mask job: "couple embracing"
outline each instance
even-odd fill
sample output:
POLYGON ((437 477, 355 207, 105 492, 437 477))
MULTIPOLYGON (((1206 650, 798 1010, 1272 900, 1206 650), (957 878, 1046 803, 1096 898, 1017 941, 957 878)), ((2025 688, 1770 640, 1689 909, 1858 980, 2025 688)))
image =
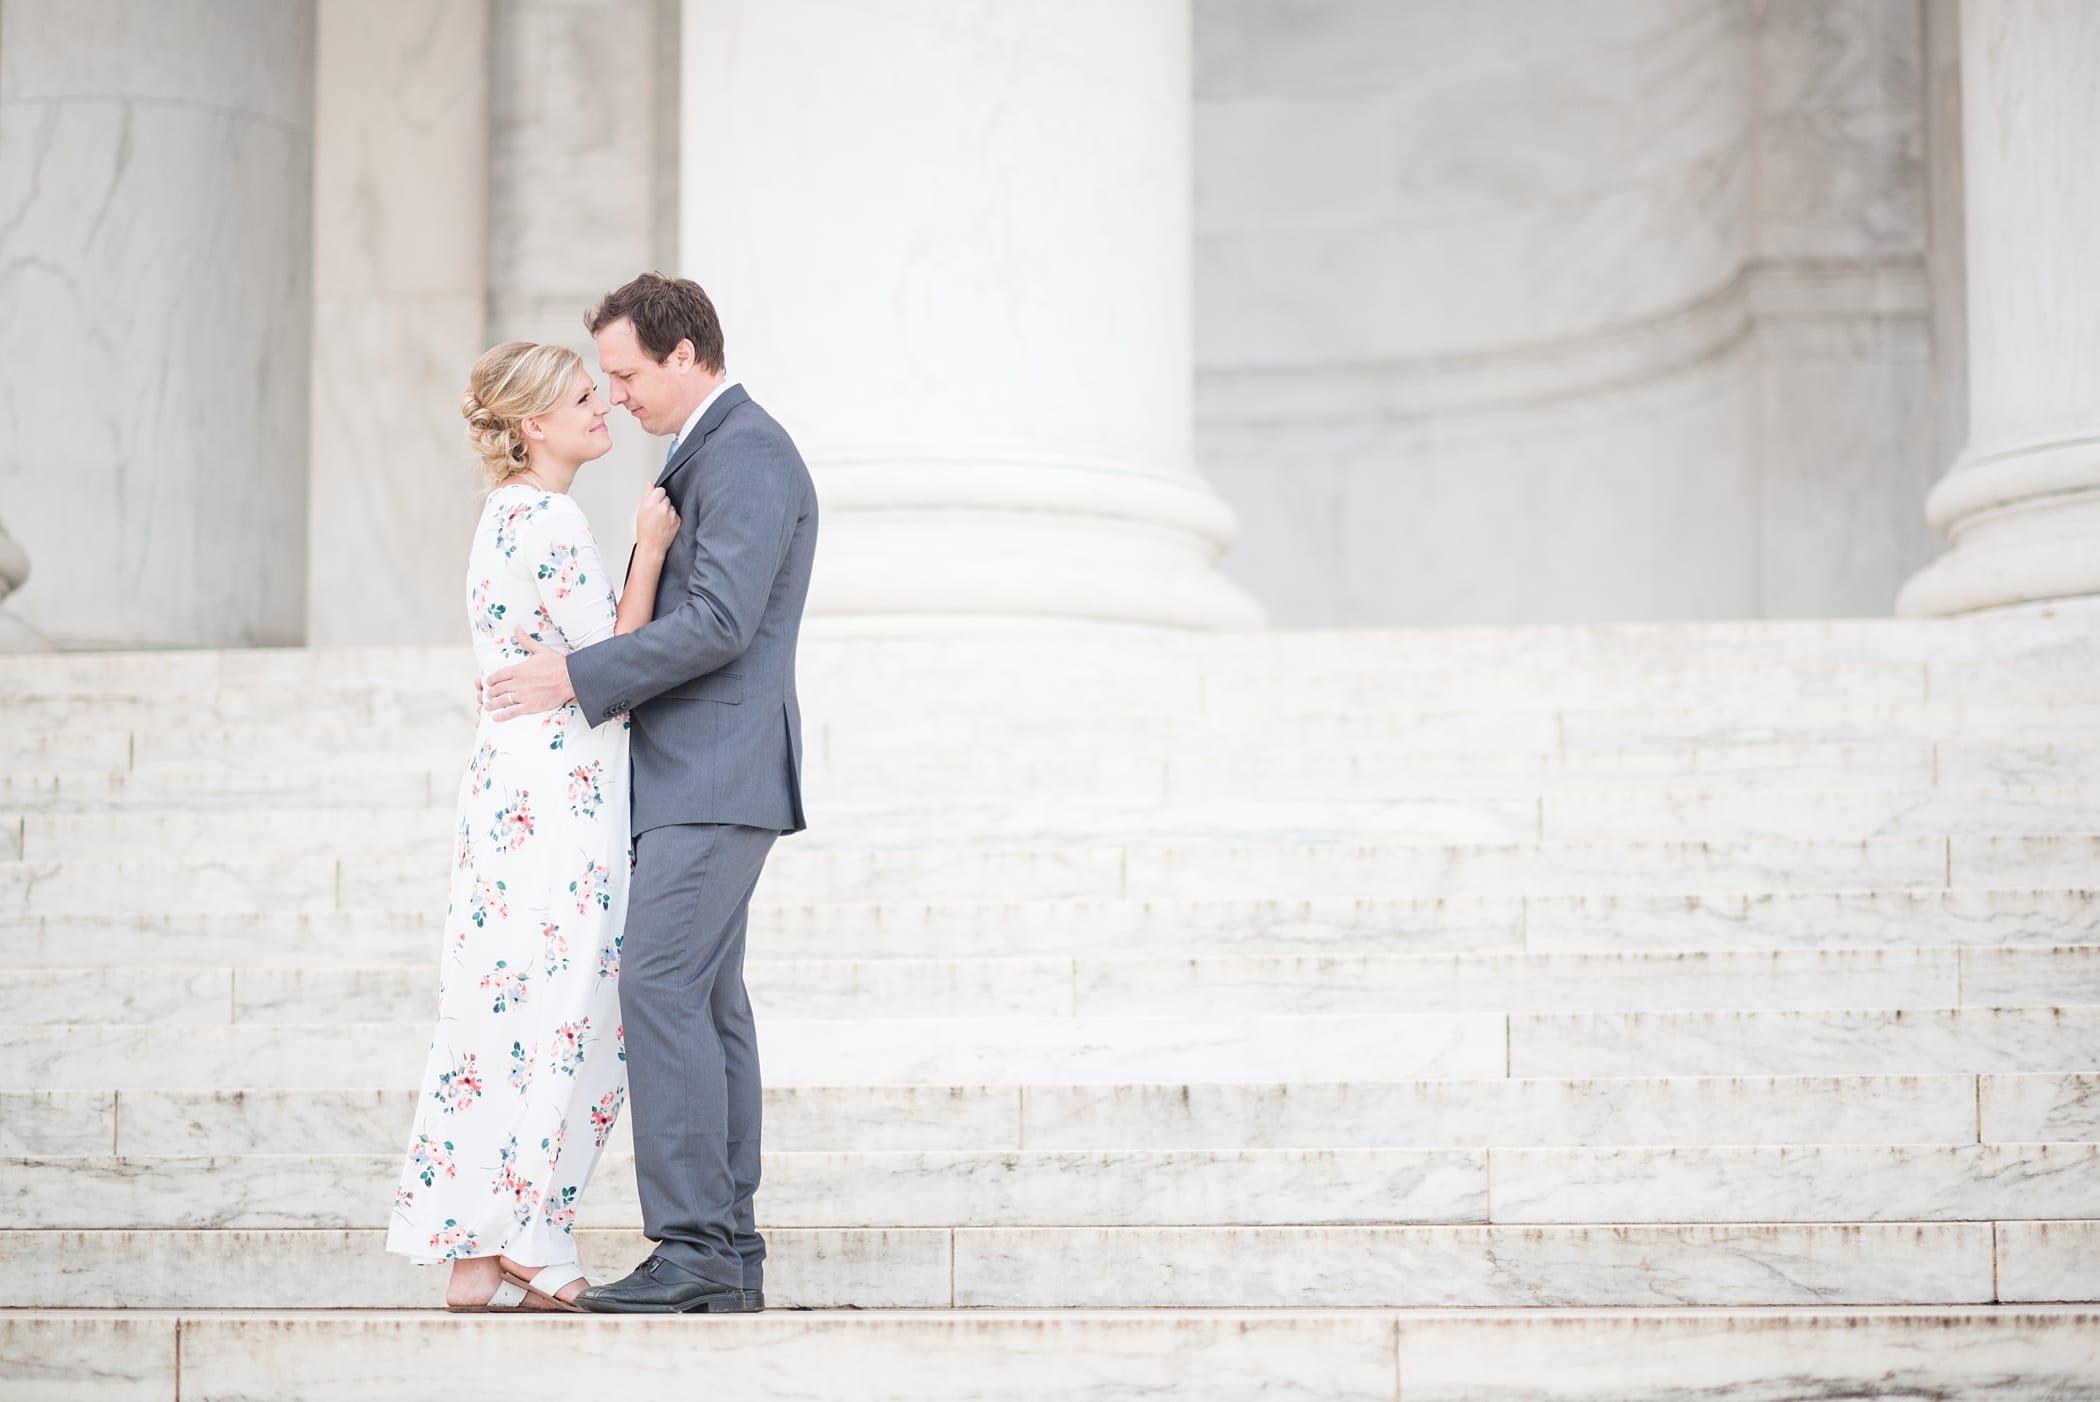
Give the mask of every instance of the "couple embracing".
POLYGON ((775 838, 803 828, 795 652, 818 526, 813 483, 788 434, 728 377, 716 309, 696 283, 648 274, 610 293, 586 319, 607 384, 604 395, 573 350, 521 341, 497 346, 476 361, 462 408, 489 487, 464 582, 483 699, 472 758, 461 783, 440 985, 440 1007, 387 1242, 388 1250, 453 1267, 445 1298, 452 1310, 587 1310, 618 1313, 746 1312, 762 1309, 765 1248, 752 1214, 760 1172, 761 1084, 754 1022, 743 979, 747 907, 775 838), (636 514, 636 549, 618 591, 569 488, 582 466, 608 451, 610 407, 624 405, 650 434, 675 435, 663 469, 636 514), (630 1116, 644 1230, 657 1249, 623 1280, 593 1285, 579 1272, 573 1230, 578 1201, 624 1107, 630 1116))

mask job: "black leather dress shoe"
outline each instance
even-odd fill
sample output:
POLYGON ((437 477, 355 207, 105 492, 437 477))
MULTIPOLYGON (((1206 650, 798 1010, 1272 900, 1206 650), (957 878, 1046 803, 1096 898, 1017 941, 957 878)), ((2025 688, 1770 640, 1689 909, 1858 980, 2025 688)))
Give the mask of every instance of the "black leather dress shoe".
POLYGON ((764 1308, 762 1293, 716 1283, 680 1268, 659 1255, 652 1255, 625 1278, 581 1291, 575 1302, 591 1312, 659 1314, 690 1313, 742 1313, 764 1308))

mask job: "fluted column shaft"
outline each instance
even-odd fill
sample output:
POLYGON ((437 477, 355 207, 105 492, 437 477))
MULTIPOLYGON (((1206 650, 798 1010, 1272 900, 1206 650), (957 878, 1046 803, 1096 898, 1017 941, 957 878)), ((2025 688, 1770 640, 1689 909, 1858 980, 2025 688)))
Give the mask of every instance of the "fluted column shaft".
POLYGON ((1259 610, 1212 567, 1236 523, 1192 463, 1190 21, 1187 0, 1061 0, 1055 4, 890 0, 844 6, 812 0, 685 0, 680 268, 709 288, 723 315, 731 372, 790 428, 813 466, 825 515, 812 614, 1051 616, 1209 627, 1255 622, 1259 610))
POLYGON ((2100 219, 2100 7, 2083 0, 1968 0, 1962 7, 1961 49, 1968 306, 1969 439, 1961 458, 1928 497, 1928 517, 1952 542, 1952 549, 1907 583, 1898 606, 1905 614, 1944 615, 2043 601, 2100 596, 2100 268, 2092 244, 2100 219))

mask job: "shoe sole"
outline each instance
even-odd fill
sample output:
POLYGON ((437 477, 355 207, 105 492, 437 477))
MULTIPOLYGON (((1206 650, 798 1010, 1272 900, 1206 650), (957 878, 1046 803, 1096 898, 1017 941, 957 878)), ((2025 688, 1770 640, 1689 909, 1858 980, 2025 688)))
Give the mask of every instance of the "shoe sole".
POLYGON ((674 1307, 672 1312, 684 1314, 726 1314, 756 1312, 748 1306, 737 1296, 729 1296, 703 1299, 686 1305, 674 1307))
POLYGON ((594 1308, 587 1312, 667 1315, 676 1314, 726 1314, 763 1312, 765 1306, 763 1292, 750 1291, 729 1295, 710 1296, 684 1305, 632 1306, 613 1309, 594 1308))

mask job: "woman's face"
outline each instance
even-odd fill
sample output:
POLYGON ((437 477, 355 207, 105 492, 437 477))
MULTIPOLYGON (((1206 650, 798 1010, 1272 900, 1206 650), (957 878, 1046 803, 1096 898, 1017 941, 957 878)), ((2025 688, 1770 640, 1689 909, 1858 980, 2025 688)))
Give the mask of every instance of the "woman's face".
POLYGON ((600 457, 610 449, 610 435, 605 421, 610 408, 587 373, 580 368, 575 372, 565 401, 545 413, 528 417, 523 421, 530 452, 543 453, 556 460, 578 464, 600 457))

